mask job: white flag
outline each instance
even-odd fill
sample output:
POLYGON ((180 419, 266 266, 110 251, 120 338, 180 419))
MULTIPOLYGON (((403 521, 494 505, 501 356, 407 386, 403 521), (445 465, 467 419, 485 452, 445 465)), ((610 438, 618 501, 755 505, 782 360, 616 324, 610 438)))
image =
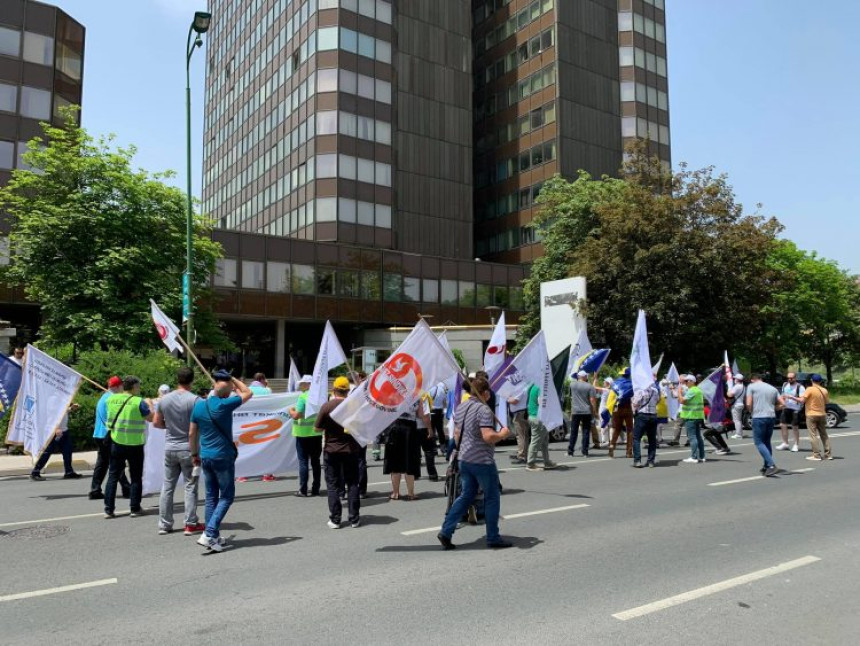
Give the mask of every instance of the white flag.
POLYGON ((287 392, 296 392, 299 390, 298 385, 301 375, 299 371, 293 358, 291 356, 290 363, 287 392))
MULTIPOLYGON (((298 401, 299 393, 279 393, 270 395, 255 396, 233 412, 233 438, 238 450, 238 455, 235 466, 236 477, 252 477, 267 474, 280 474, 299 470, 295 439, 292 435, 292 419, 287 411, 298 401)), ((164 477, 165 431, 148 424, 144 464, 143 495, 160 492, 164 477)))
POLYGON ((680 381, 680 375, 673 361, 670 367, 669 371, 667 373, 666 378, 670 383, 674 384, 678 384, 680 381))
POLYGON ((631 377, 634 391, 647 389, 650 385, 654 383, 654 378, 650 367, 652 366, 648 344, 646 318, 644 310, 639 310, 632 349, 630 357, 630 363, 631 377))
POLYGON ((398 417, 413 406, 423 391, 459 372, 457 364, 445 349, 425 321, 421 320, 403 342, 381 366, 357 388, 332 412, 331 417, 349 431, 362 447, 374 441, 377 436, 398 417))
POLYGON ((150 299, 152 320, 161 339, 170 352, 176 350, 183 352, 183 348, 176 338, 180 335, 180 331, 170 318, 161 310, 154 300, 150 299))
POLYGON ((549 431, 559 427, 563 424, 562 409, 552 377, 550 362, 548 357, 544 333, 541 329, 514 359, 506 370, 497 376, 491 386, 500 400, 523 393, 526 384, 533 384, 541 390, 538 418, 549 431))
POLYGON ((575 344, 571 346, 569 364, 568 370, 569 376, 573 376, 578 370, 577 366, 580 359, 591 352, 593 348, 587 334, 587 330, 584 326, 580 331, 578 338, 575 344))
POLYGON ((658 376, 664 357, 664 353, 661 353, 661 354, 657 362, 653 367, 652 365, 652 374, 656 376, 657 374, 658 376))
POLYGON ((484 356, 484 369, 490 376, 494 373, 500 365, 504 362, 506 354, 506 334, 505 315, 503 311, 497 323, 484 356))
MULTIPOLYGON (((677 397, 673 395, 671 387, 667 387, 664 392, 666 399, 669 419, 673 421, 677 419, 680 408, 680 403, 677 397)), ((680 376, 673 361, 666 376, 666 380, 672 385, 678 385, 680 381, 680 376)))
POLYGON ((723 367, 725 371, 726 375, 726 382, 729 389, 733 388, 734 384, 734 375, 738 371, 733 371, 730 363, 727 350, 724 353, 724 360, 723 367))
POLYGON ((740 372, 739 366, 738 366, 736 358, 734 359, 733 359, 731 367, 733 374, 739 374, 740 372))
POLYGON ((62 363, 33 346, 27 345, 21 383, 13 416, 10 421, 7 439, 8 443, 23 444, 24 449, 36 458, 53 435, 64 416, 82 380, 81 375, 62 363))
POLYGON ((306 404, 306 417, 313 415, 328 399, 328 372, 346 363, 346 356, 330 322, 327 321, 319 352, 316 359, 306 404))

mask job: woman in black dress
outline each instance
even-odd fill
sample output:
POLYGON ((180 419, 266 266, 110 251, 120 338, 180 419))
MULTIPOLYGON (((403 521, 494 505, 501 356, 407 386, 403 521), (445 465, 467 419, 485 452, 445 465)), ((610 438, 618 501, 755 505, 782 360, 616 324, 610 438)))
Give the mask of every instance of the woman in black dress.
MULTIPOLYGON (((421 474, 421 439, 417 425, 417 415, 427 417, 421 408, 419 399, 414 406, 400 416, 387 430, 383 473, 391 475, 392 489, 389 497, 392 501, 400 499, 400 485, 403 474, 405 475, 408 500, 415 500, 414 482, 421 474)), ((429 428, 429 419, 424 419, 425 422, 429 428)))

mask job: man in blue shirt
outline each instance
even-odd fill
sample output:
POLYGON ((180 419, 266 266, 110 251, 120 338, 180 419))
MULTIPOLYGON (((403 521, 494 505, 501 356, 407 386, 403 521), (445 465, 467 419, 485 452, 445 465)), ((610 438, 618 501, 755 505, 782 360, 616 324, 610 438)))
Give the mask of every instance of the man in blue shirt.
MULTIPOLYGON (((107 383, 108 389, 101 397, 97 403, 93 436, 97 445, 97 457, 93 472, 89 495, 89 499, 96 500, 104 498, 101 488, 108 471, 111 449, 111 440, 108 428, 107 400, 113 395, 122 392, 122 380, 117 376, 111 376, 107 383)), ((124 470, 119 481, 122 491, 123 498, 128 498, 130 494, 130 483, 124 470)))
POLYGON ((197 402, 192 410, 189 438, 189 442, 194 466, 201 466, 205 477, 205 498, 206 530, 197 543, 211 551, 222 552, 224 543, 220 536, 219 528, 234 499, 235 491, 235 462, 238 452, 233 440, 233 411, 252 398, 253 394, 247 386, 224 370, 218 370, 213 374, 214 386, 212 396, 197 402))

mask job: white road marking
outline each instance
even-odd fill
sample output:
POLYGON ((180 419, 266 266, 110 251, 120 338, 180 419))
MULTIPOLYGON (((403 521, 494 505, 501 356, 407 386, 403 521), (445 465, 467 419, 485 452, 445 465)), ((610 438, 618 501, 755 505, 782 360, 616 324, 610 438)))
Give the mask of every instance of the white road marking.
MULTIPOLYGON (((8 527, 22 525, 27 525, 61 521, 85 518, 101 517, 105 516, 103 511, 98 513, 94 513, 77 515, 33 520, 4 523, 0 524, 0 527, 8 527)), ((126 511, 124 512, 116 512, 117 517, 129 515, 130 512, 126 511)))
POLYGON ((806 556, 801 558, 781 564, 690 591, 658 601, 611 615, 616 619, 625 621, 663 610, 691 601, 749 583, 780 574, 822 560, 817 556, 806 556))
POLYGON ((12 601, 72 591, 114 584, 118 583, 118 578, 112 578, 78 584, 70 585, 28 592, 0 596, 0 602, 12 601))
MULTIPOLYGON (((714 487, 734 484, 766 479, 766 476, 760 475, 759 476, 755 476, 719 482, 709 483, 708 486, 714 487)), ((816 470, 813 468, 803 468, 805 469, 788 470, 777 472, 776 476, 781 474, 780 473, 800 474, 810 472, 816 470)))
MULTIPOLYGON (((576 505, 566 506, 508 515, 501 516, 499 520, 508 520, 543 514, 553 513, 589 507, 591 505, 585 504, 578 504, 576 505)), ((411 530, 401 532, 402 535, 409 536, 441 531, 438 525, 433 527, 411 530)))

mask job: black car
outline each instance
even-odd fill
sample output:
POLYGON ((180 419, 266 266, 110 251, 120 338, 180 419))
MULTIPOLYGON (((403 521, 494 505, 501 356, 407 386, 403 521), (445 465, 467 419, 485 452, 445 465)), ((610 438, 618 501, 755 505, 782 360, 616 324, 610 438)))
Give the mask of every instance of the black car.
MULTIPOLYGON (((833 429, 846 421, 847 417, 847 413, 840 405, 833 403, 826 404, 826 428, 833 429)), ((805 409, 799 411, 798 425, 802 428, 806 426, 805 409)), ((751 428, 751 415, 749 411, 744 411, 744 427, 748 429, 751 428)), ((777 416, 776 424, 780 423, 777 416)), ((733 429, 733 424, 730 425, 733 429)))

